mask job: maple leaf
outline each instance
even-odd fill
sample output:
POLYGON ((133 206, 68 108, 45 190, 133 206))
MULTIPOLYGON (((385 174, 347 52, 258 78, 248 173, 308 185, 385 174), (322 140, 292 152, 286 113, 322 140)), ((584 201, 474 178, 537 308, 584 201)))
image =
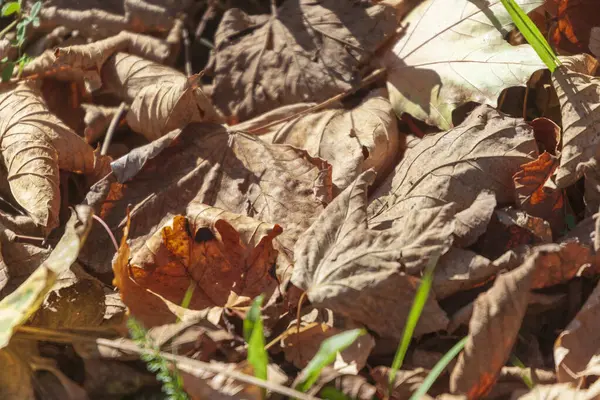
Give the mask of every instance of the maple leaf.
MULTIPOLYGON (((292 283, 307 291, 307 296, 313 304, 331 309, 365 325, 384 336, 400 337, 420 279, 406 274, 404 264, 417 270, 427 262, 430 256, 448 251, 452 241, 451 234, 454 228, 452 220, 452 204, 415 211, 408 216, 401 228, 382 231, 375 231, 367 228, 366 202, 366 188, 376 178, 372 170, 359 175, 356 181, 337 197, 297 242, 294 253, 295 265, 292 276, 292 283), (386 311, 392 308, 397 311, 392 314, 386 311)), ((417 335, 444 329, 448 321, 446 315, 439 307, 434 298, 430 296, 415 331, 417 335)))
MULTIPOLYGON (((125 224, 127 204, 132 204, 131 250, 134 255, 157 230, 161 229, 177 215, 185 216, 192 221, 196 218, 194 210, 201 204, 210 205, 237 214, 250 217, 263 222, 280 225, 284 232, 274 240, 279 253, 278 265, 283 268, 290 267, 294 243, 298 236, 307 229, 331 198, 331 171, 327 163, 291 146, 267 144, 254 137, 212 124, 189 124, 183 131, 175 131, 143 147, 136 149, 112 164, 114 174, 91 188, 87 201, 99 210, 103 219, 117 232, 125 224)), ((82 255, 90 267, 104 271, 110 270, 111 251, 100 253, 90 246, 82 255)), ((100 230, 93 230, 89 241, 96 246, 106 243, 106 234, 100 230)))
MULTIPOLYGON (((407 113, 429 124, 445 129, 452 127, 452 113, 455 108, 470 101, 496 106, 498 97, 503 89, 511 86, 524 85, 534 71, 545 68, 536 53, 529 45, 512 46, 502 38, 513 28, 511 18, 500 1, 474 0, 427 0, 422 3, 405 18, 407 30, 386 55, 383 61, 388 70, 388 88, 392 104, 397 114, 407 113)), ((543 0, 516 0, 525 11, 529 11, 543 4, 543 0)))
POLYGON ((306 101, 320 102, 351 87, 358 77, 358 67, 366 61, 379 43, 397 28, 393 9, 380 5, 367 8, 360 4, 328 0, 317 2, 311 0, 287 1, 272 15, 248 15, 239 9, 231 9, 226 12, 215 35, 215 49, 211 63, 214 69, 206 72, 214 77, 213 102, 225 115, 236 117, 241 121, 283 105, 306 101))

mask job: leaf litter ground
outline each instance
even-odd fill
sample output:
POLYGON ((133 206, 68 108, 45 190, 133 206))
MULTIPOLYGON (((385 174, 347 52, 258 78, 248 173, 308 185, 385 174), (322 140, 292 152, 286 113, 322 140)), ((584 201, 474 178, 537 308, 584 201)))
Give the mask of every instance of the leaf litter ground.
POLYGON ((45 2, 3 2, 5 30, 0 34, 4 81, 0 86, 0 323, 0 399, 232 398, 236 399, 291 398, 407 399, 414 395, 444 399, 508 398, 593 399, 600 395, 600 355, 598 282, 600 239, 599 79, 596 75, 600 45, 600 18, 589 0, 518 1, 561 57, 562 65, 551 74, 516 29, 501 2, 454 0, 235 1, 53 0, 45 2), (406 339, 399 370, 389 369, 405 331, 406 339), (406 330, 413 302, 423 304, 419 321, 406 330), (425 301, 421 283, 432 286, 425 301))

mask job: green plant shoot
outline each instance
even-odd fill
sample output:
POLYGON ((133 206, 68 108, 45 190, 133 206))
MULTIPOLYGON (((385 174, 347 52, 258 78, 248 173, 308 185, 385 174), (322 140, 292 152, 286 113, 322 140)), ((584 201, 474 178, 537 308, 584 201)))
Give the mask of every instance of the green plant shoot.
POLYGON ((434 270, 440 255, 434 255, 429 260, 411 307, 403 333, 402 338, 395 355, 389 374, 389 390, 391 391, 397 372, 401 367, 412 337, 413 333, 429 295, 432 283, 434 270))
POLYGON ((409 400, 420 400, 429 390, 434 383, 447 366, 458 354, 464 347, 468 337, 464 337, 451 348, 438 362, 430 372, 420 386, 418 390, 413 393, 409 400))
POLYGON ((264 297, 261 295, 255 298, 247 314, 243 324, 244 339, 248 344, 248 351, 247 360, 253 367, 255 376, 260 379, 267 380, 268 355, 265 347, 264 330, 261 315, 261 309, 264 297))
POLYGON ((317 353, 300 374, 302 378, 299 384, 297 384, 295 389, 302 392, 306 392, 317 380, 323 368, 334 361, 337 353, 347 348, 359 337, 365 334, 367 330, 361 329, 355 329, 346 331, 331 337, 323 341, 317 353))
POLYGON ((514 0, 501 0, 502 3, 514 22, 516 26, 536 52, 540 58, 552 73, 561 64, 560 61, 546 40, 537 27, 529 17, 514 0))

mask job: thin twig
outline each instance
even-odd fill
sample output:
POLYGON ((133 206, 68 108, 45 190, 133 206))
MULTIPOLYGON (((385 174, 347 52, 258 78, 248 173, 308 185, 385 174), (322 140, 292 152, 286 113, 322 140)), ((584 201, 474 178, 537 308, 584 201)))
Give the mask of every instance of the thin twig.
POLYGON ((330 98, 321 103, 297 113, 289 116, 252 129, 245 131, 248 133, 255 133, 291 120, 303 115, 309 114, 323 109, 365 87, 378 79, 387 72, 387 68, 381 68, 374 71, 360 82, 360 84, 330 98))
POLYGON ((125 102, 121 102, 121 103, 115 114, 112 119, 106 134, 101 150, 101 155, 106 155, 111 142, 115 131, 118 124, 123 114, 127 108, 127 104, 125 102))
POLYGON ((214 17, 215 13, 215 9, 216 1, 214 0, 209 0, 207 9, 205 11, 197 27, 195 32, 195 36, 196 40, 200 39, 206 27, 208 21, 214 17))
POLYGON ((190 77, 193 73, 192 66, 190 58, 190 41, 189 34, 187 28, 184 27, 181 32, 184 46, 185 70, 187 76, 190 77))
MULTIPOLYGON (((208 363, 161 351, 159 355, 163 358, 174 363, 178 369, 183 371, 196 370, 210 372, 216 374, 222 374, 240 382, 260 387, 283 395, 302 400, 318 400, 317 398, 276 383, 267 381, 229 369, 221 365, 208 363)), ((37 327, 25 326, 17 327, 17 333, 26 337, 39 340, 40 336, 49 341, 53 341, 63 343, 83 342, 92 343, 114 349, 142 355, 146 351, 138 346, 132 341, 120 339, 113 340, 104 338, 95 338, 79 335, 67 333, 55 330, 37 327)))

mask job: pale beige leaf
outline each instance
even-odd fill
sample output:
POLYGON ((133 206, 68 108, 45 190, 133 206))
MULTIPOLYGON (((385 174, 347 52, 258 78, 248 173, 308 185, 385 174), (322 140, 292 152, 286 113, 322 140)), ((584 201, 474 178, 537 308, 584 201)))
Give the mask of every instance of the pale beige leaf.
POLYGON ((172 68, 132 55, 119 52, 112 56, 102 65, 102 79, 109 89, 116 93, 124 100, 132 104, 127 115, 127 121, 130 127, 135 131, 142 134, 150 141, 154 140, 175 129, 184 127, 188 124, 194 122, 221 122, 221 119, 208 98, 198 86, 199 74, 188 78, 182 73, 172 68))
POLYGON ((600 112, 598 99, 600 95, 600 79, 592 76, 597 67, 597 63, 591 56, 582 59, 573 58, 563 61, 564 65, 556 69, 552 77, 552 81, 558 95, 561 109, 563 133, 562 144, 563 142, 562 153, 555 178, 556 184, 559 188, 564 188, 574 183, 589 170, 600 169, 596 156, 597 148, 600 143, 600 112))
MULTIPOLYGON (((452 203, 442 207, 424 209, 411 213, 400 227, 382 232, 371 230, 367 227, 366 212, 366 192, 368 186, 376 176, 371 170, 359 175, 356 181, 337 197, 298 241, 295 248, 295 264, 291 282, 307 292, 308 297, 313 304, 328 308, 365 325, 383 336, 400 337, 419 282, 417 278, 407 275, 404 269, 410 267, 418 271, 433 255, 446 252, 451 244, 452 220, 452 203)), ((446 315, 439 307, 434 297, 430 295, 415 331, 416 335, 444 329, 448 321, 446 315)))
POLYGON ((497 203, 510 203, 514 201, 513 175, 518 171, 521 164, 531 161, 537 157, 537 147, 530 127, 521 120, 508 117, 488 106, 482 105, 474 110, 461 125, 449 131, 425 136, 407 149, 402 160, 378 191, 374 195, 375 200, 369 207, 369 227, 381 229, 400 224, 414 211, 444 205, 452 202, 456 204, 456 235, 466 244, 472 243, 473 239, 484 230, 494 205, 488 195, 481 195, 483 191, 494 194, 497 203))
POLYGON ((59 179, 59 169, 87 175, 92 183, 100 178, 109 171, 108 159, 96 155, 91 147, 81 138, 48 110, 36 85, 30 81, 21 84, 4 86, 0 91, 0 136, 2 143, 0 149, 2 161, 8 172, 8 180, 15 199, 41 228, 46 235, 58 225, 58 217, 60 202, 59 179))
MULTIPOLYGON (((332 183, 340 190, 346 188, 361 173, 371 168, 384 176, 396 159, 400 138, 394 113, 384 90, 377 90, 370 93, 361 104, 350 110, 338 108, 300 116, 283 123, 252 133, 258 135, 261 139, 271 143, 287 144, 304 149, 313 156, 325 159, 332 165, 332 183)), ((240 130, 255 129, 265 124, 265 117, 262 116, 234 127, 240 130)), ((283 107, 291 116, 299 108, 283 107)), ((268 113, 272 119, 278 111, 268 113)))
POLYGON ((367 8, 357 2, 299 0, 292 2, 284 2, 273 15, 248 15, 238 8, 229 9, 224 16, 215 35, 215 48, 212 61, 214 82, 213 102, 226 115, 233 116, 242 121, 283 105, 309 101, 320 102, 351 87, 357 80, 360 65, 367 61, 379 43, 396 29, 394 9, 380 5, 367 8))
MULTIPOLYGON (((500 2, 489 2, 485 0, 425 0, 404 19, 406 30, 385 57, 383 61, 388 70, 388 87, 392 104, 398 116, 405 112, 432 125, 445 129, 452 127, 452 112, 459 106, 472 101, 496 106, 498 97, 503 89, 512 86, 524 85, 534 71, 545 68, 534 50, 528 45, 512 46, 503 38, 513 27, 511 17, 500 2)), ((528 12, 543 4, 543 0, 516 0, 518 4, 528 12)))

